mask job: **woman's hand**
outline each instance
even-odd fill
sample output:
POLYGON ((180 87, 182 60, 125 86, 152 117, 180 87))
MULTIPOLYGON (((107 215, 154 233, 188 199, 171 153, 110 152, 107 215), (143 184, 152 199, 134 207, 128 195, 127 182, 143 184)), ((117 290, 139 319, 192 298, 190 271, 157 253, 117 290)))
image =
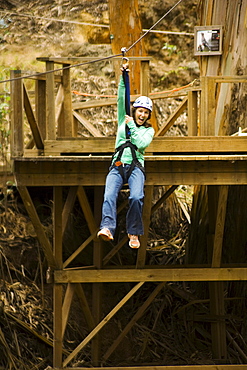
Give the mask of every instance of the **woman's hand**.
POLYGON ((128 115, 125 115, 125 122, 127 125, 130 121, 134 120, 132 119, 134 118, 128 115))

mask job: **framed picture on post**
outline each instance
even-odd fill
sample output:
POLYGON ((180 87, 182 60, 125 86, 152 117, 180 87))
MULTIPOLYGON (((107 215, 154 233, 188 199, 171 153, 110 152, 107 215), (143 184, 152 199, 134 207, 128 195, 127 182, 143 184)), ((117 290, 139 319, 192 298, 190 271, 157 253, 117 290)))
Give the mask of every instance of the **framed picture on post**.
POLYGON ((196 26, 195 28, 194 47, 194 54, 199 56, 203 56, 218 55, 222 54, 222 26, 196 26))

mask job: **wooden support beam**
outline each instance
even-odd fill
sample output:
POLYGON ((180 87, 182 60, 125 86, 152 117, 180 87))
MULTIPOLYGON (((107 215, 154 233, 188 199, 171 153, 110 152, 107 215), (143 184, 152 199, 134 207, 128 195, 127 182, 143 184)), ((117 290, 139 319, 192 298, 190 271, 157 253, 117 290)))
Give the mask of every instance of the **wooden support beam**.
POLYGON ((84 187, 80 186, 78 188, 77 194, 80 205, 82 209, 90 231, 92 233, 94 233, 97 228, 97 225, 89 202, 85 191, 84 187))
POLYGON ((57 136, 60 137, 64 137, 65 135, 64 129, 65 125, 64 120, 64 112, 63 108, 64 98, 64 89, 62 84, 60 84, 58 88, 57 94, 55 98, 55 118, 57 129, 57 136))
POLYGON ((152 293, 151 292, 149 296, 147 299, 138 310, 126 326, 121 332, 121 333, 104 355, 102 359, 103 363, 110 357, 113 352, 128 333, 139 319, 141 318, 145 311, 148 307, 153 301, 157 295, 163 288, 165 284, 163 281, 162 283, 158 284, 152 293))
MULTIPOLYGON (((54 367, 62 367, 62 361, 63 339, 63 333, 65 329, 63 322, 63 318, 67 318, 63 314, 63 284, 54 284, 53 289, 54 311, 54 319, 53 323, 54 329, 54 340, 53 363, 54 367)), ((58 267, 62 268, 62 187, 54 187, 53 190, 53 234, 54 256, 58 267)))
POLYGON ((159 199, 152 207, 151 212, 152 215, 165 201, 178 187, 178 185, 172 185, 159 199))
MULTIPOLYGON (((217 268, 221 267, 221 260, 225 221, 228 193, 228 186, 219 186, 221 187, 212 186, 208 187, 208 196, 209 218, 209 233, 208 244, 209 259, 212 255, 212 267, 217 268)), ((226 330, 224 296, 224 282, 209 282, 210 308, 210 313, 219 319, 211 323, 212 350, 214 358, 218 360, 222 360, 227 358, 226 330)))
POLYGON ((14 80, 10 83, 11 93, 11 145, 12 157, 19 157, 23 156, 24 149, 24 145, 23 110, 23 80, 19 78, 21 75, 21 71, 15 70, 16 71, 11 71, 10 78, 14 80))
MULTIPOLYGON (((158 365, 152 366, 153 365, 145 366, 137 366, 119 367, 114 366, 114 370, 246 370, 246 365, 239 365, 235 364, 237 365, 184 365, 162 366, 156 366, 158 365)), ((86 368, 84 367, 66 367, 66 370, 86 370, 86 368)), ((113 368, 111 367, 95 367, 92 369, 97 370, 113 370, 113 368)), ((64 370, 64 368, 60 368, 62 369, 53 369, 56 370, 64 370)))
POLYGON ((216 221, 215 229, 214 242, 213 248, 212 267, 220 267, 221 263, 222 250, 224 231, 225 220, 226 214, 227 205, 228 193, 228 187, 229 186, 225 185, 220 187, 218 203, 216 221))
POLYGON ((91 332, 72 352, 64 361, 63 363, 63 367, 64 367, 82 350, 94 337, 109 321, 119 310, 136 292, 144 283, 145 282, 138 282, 126 295, 110 312, 91 332))
POLYGON ((78 285, 69 283, 67 286, 63 302, 62 309, 62 324, 61 322, 62 328, 62 337, 63 339, 66 328, 70 310, 71 305, 75 290, 75 285, 78 285))
POLYGON ((75 129, 73 120, 72 107, 71 86, 70 76, 71 72, 69 68, 70 64, 63 65, 66 69, 63 70, 63 85, 64 97, 63 106, 64 126, 63 130, 65 138, 66 137, 76 137, 77 135, 77 130, 75 133, 75 129))
MULTIPOLYGON (((192 185, 247 185, 247 173, 246 169, 247 155, 201 156, 186 155, 172 156, 146 156, 145 161, 146 172, 147 176, 145 184, 148 185, 192 185)), ((36 157, 30 158, 26 157, 24 161, 20 158, 16 158, 14 162, 14 168, 16 181, 18 185, 36 186, 51 186, 55 185, 72 186, 80 185, 87 186, 104 186, 105 182, 105 178, 109 168, 111 157, 105 156, 88 156, 59 157, 55 159, 50 157, 36 157)))
POLYGON ((92 240, 96 237, 98 230, 95 230, 76 250, 71 254, 63 264, 63 268, 65 268, 75 259, 78 254, 82 252, 92 240))
POLYGON ((100 132, 100 131, 95 128, 82 114, 80 114, 74 110, 73 113, 74 118, 86 129, 95 137, 103 137, 103 136, 100 132))
MULTIPOLYGON (((92 312, 95 323, 98 324, 102 317, 103 286, 103 283, 94 283, 92 289, 92 312)), ((89 224, 89 228, 96 228, 96 225, 100 225, 101 215, 101 207, 103 199, 104 193, 104 186, 100 187, 94 187, 94 212, 95 218, 91 212, 87 218, 89 224)), ((102 268, 103 252, 103 244, 99 238, 94 239, 93 254, 93 263, 98 269, 102 268)), ((92 340, 92 362, 93 366, 97 366, 100 364, 101 352, 101 336, 99 332, 92 340)))
POLYGON ((188 91, 188 136, 197 136, 198 134, 198 91, 194 90, 195 91, 192 90, 188 91))
POLYGON ((187 105, 188 97, 185 97, 181 103, 176 109, 173 113, 169 118, 167 122, 164 123, 156 133, 155 136, 161 136, 163 135, 170 129, 177 119, 184 111, 187 107, 187 105))
POLYGON ((21 197, 27 212, 30 218, 37 235, 37 239, 38 239, 43 249, 49 267, 53 268, 58 267, 55 260, 52 250, 52 247, 46 235, 37 213, 30 195, 26 186, 18 186, 18 191, 21 197))
POLYGON ((247 281, 247 268, 242 267, 234 268, 230 267, 224 268, 184 268, 168 268, 156 269, 152 268, 132 269, 115 269, 87 270, 83 269, 79 270, 55 270, 54 275, 55 283, 82 282, 86 283, 93 282, 128 282, 147 281, 151 282, 166 281, 229 281, 247 281))
POLYGON ((69 216, 73 209, 77 194, 78 186, 74 186, 69 188, 69 191, 64 205, 62 213, 62 234, 64 234, 68 220, 69 216))
POLYGON ((224 286, 224 282, 220 281, 215 282, 209 282, 210 306, 210 312, 212 316, 217 318, 216 320, 211 322, 211 327, 212 347, 213 357, 216 361, 218 360, 222 361, 227 359, 227 351, 226 334, 225 311, 224 297, 225 291, 224 286))
POLYGON ((143 219, 144 231, 144 235, 140 237, 140 240, 141 244, 139 249, 138 250, 136 265, 137 268, 141 268, 145 265, 146 259, 146 253, 147 245, 149 230, 150 219, 151 213, 152 204, 153 192, 153 188, 155 188, 151 185, 152 186, 145 186, 145 195, 143 211, 143 219))
POLYGON ((28 122, 30 126, 34 141, 37 148, 38 149, 43 149, 44 147, 43 139, 39 128, 37 124, 36 118, 33 111, 31 104, 25 85, 23 84, 24 104, 24 106, 28 122))
POLYGON ((44 80, 36 80, 35 83, 35 108, 36 118, 40 132, 41 135, 44 141, 46 138, 46 114, 43 113, 46 112, 46 81, 44 80))
MULTIPOLYGON (((54 73, 48 73, 46 76, 46 122, 47 128, 46 126, 47 139, 50 140, 54 140, 56 137, 56 123, 55 102, 55 90, 54 73)), ((54 70, 54 63, 52 62, 47 61, 46 66, 46 71, 49 72, 54 70)))

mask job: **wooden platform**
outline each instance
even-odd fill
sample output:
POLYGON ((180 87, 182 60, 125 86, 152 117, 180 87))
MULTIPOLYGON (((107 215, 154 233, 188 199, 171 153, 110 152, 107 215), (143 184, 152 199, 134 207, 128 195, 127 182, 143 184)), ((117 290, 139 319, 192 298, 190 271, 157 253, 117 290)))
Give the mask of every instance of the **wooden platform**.
MULTIPOLYGON (((194 185, 240 185, 247 184, 247 173, 246 169, 247 153, 247 137, 156 137, 150 146, 145 157, 147 179, 145 185, 179 185, 183 184, 194 185)), ((68 186, 78 185, 87 186, 101 186, 105 184, 105 179, 111 160, 111 156, 114 151, 114 138, 91 138, 89 139, 62 139, 44 142, 44 155, 32 156, 31 150, 26 152, 24 157, 14 158, 14 171, 17 184, 29 186, 55 186, 59 185, 68 186)))
MULTIPOLYGON (((100 101, 72 104, 70 82, 70 70, 65 68, 60 76, 53 73, 55 64, 67 65, 74 63, 83 62, 83 58, 41 58, 46 64, 47 76, 39 75, 34 77, 36 85, 35 102, 31 101, 26 87, 21 79, 22 71, 12 71, 12 148, 13 168, 16 184, 45 255, 49 267, 47 273, 48 281, 54 283, 54 350, 53 363, 54 369, 83 369, 83 367, 69 367, 83 347, 92 341, 92 363, 95 369, 136 370, 197 370, 201 369, 224 370, 243 370, 247 365, 227 365, 226 342, 226 332, 224 314, 224 293, 222 281, 247 281, 247 265, 222 266, 221 259, 223 245, 224 227, 229 185, 247 185, 247 137, 215 137, 215 84, 236 81, 240 83, 247 81, 247 76, 202 77, 202 88, 192 89, 183 92, 186 98, 174 113, 171 120, 160 128, 158 134, 163 135, 175 121, 180 113, 188 108, 188 137, 156 136, 145 155, 146 167, 145 199, 143 216, 145 233, 141 238, 141 246, 137 253, 135 266, 110 266, 111 259, 127 241, 127 236, 116 243, 108 254, 104 256, 101 242, 96 238, 102 201, 102 191, 114 148, 115 138, 104 137, 76 111, 99 105, 116 104, 116 99, 100 101), (147 282, 159 282, 158 291, 162 290, 163 284, 168 281, 207 281, 210 285, 211 314, 220 319, 211 323, 212 331, 212 347, 220 365, 147 366, 117 367, 98 367, 101 363, 99 334, 101 329, 128 300, 147 282), (145 265, 149 223, 152 212, 162 204, 178 185, 212 185, 208 205, 210 212, 210 232, 206 245, 212 252, 212 259, 207 266, 167 266, 160 268, 145 265), (63 254, 63 236, 69 216, 77 197, 86 220, 90 235, 65 261, 63 254), (70 313, 70 309, 75 294, 77 295, 90 332, 77 347, 65 356, 63 350, 63 340, 70 313), (53 194, 51 201, 53 205, 53 237, 50 241, 39 218, 28 187, 51 187, 53 194), (135 283, 131 289, 106 317, 102 318, 102 283, 122 282, 135 283), (77 268, 71 267, 71 263, 90 243, 93 251, 92 265, 77 268), (153 205, 153 189, 155 185, 169 185, 167 192, 153 205), (92 137, 88 138, 77 138, 78 121, 84 125, 92 137), (86 297, 81 283, 92 283, 92 308, 86 297), (29 142, 24 145, 24 111, 30 127, 29 142), (85 190, 86 186, 93 188, 95 200, 92 208, 85 190), (201 93, 201 108, 197 106, 199 89, 201 93), (66 186, 66 200, 63 192, 66 186), (206 136, 199 136, 199 132, 206 136)), ((141 58, 141 77, 142 95, 148 95, 149 89, 147 76, 149 59, 141 58)), ((104 360, 110 356, 122 339, 121 334, 104 355, 104 360)), ((129 330, 135 323, 129 322, 123 330, 129 330)), ((163 98, 169 94, 160 94, 155 98, 163 98)), ((138 308, 137 314, 141 316, 142 308, 138 308)), ((150 303, 156 296, 151 294, 150 303)))

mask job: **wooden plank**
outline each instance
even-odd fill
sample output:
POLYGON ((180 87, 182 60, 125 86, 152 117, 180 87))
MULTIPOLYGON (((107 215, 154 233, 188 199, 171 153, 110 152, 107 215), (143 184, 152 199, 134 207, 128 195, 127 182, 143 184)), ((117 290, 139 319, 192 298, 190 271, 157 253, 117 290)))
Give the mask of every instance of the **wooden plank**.
POLYGON ((37 124, 36 118, 33 111, 31 104, 25 85, 23 85, 24 105, 25 110, 28 122, 30 126, 34 141, 37 148, 38 149, 43 149, 44 147, 43 138, 42 138, 40 130, 37 124))
POLYGON ((219 197, 218 204, 216 222, 214 239, 213 252, 212 263, 212 267, 220 267, 221 263, 222 248, 223 242, 224 230, 226 211, 227 207, 228 191, 228 186, 226 185, 220 187, 219 197))
MULTIPOLYGON (((72 110, 71 86, 70 75, 70 68, 69 68, 63 70, 63 82, 64 98, 63 107, 64 123, 64 127, 63 131, 65 137, 76 137, 78 133, 74 131, 73 117, 72 110)), ((70 65, 68 64, 67 64, 63 67, 67 67, 70 65)))
MULTIPOLYGON (((185 184, 194 185, 234 185, 247 184, 246 157, 231 156, 220 159, 216 159, 212 156, 203 156, 199 157, 193 156, 188 157, 184 156, 176 157, 159 157, 155 156, 150 159, 146 157, 146 175, 147 173, 146 185, 168 185, 172 184, 177 185, 185 184)), ((110 162, 110 158, 96 158, 88 156, 83 159, 82 157, 70 159, 62 156, 60 161, 51 160, 40 157, 41 160, 26 157, 25 162, 17 158, 14 162, 15 179, 18 185, 37 186, 51 186, 55 185, 74 186, 78 185, 89 186, 93 185, 100 186, 104 185, 110 162)))
POLYGON ((97 227, 93 213, 84 188, 81 186, 79 186, 78 189, 77 194, 80 205, 82 209, 90 231, 92 234, 97 228, 97 227))
MULTIPOLYGON (((96 225, 99 225, 101 220, 101 209, 104 193, 104 186, 100 187, 94 187, 94 215, 89 211, 89 217, 85 217, 90 223, 89 228, 94 229, 96 228, 96 225), (95 214, 95 218, 93 217, 95 214)), ((95 283, 92 287, 92 312, 94 319, 95 323, 98 324, 102 317, 103 290, 103 283, 95 283)), ((98 366, 100 363, 102 340, 101 333, 99 333, 93 337, 91 350, 92 354, 92 362, 93 366, 98 366)), ((103 256, 103 248, 101 240, 99 238, 95 238, 93 248, 93 263, 98 269, 102 268, 103 256)), ((88 204, 87 208, 91 211, 91 209, 88 204)))
POLYGON ((181 103, 175 110, 171 116, 169 118, 166 123, 162 125, 158 131, 158 132, 155 133, 155 136, 162 136, 170 129, 177 119, 184 111, 187 107, 187 105, 188 97, 185 97, 181 103))
POLYGON ((63 117, 61 119, 63 105, 64 99, 64 91, 63 86, 64 85, 60 84, 58 90, 55 100, 55 110, 56 112, 55 117, 56 123, 58 127, 58 137, 65 136, 65 134, 63 130, 62 132, 62 128, 64 128, 63 117))
POLYGON ((37 80, 35 83, 35 109, 36 117, 40 131, 40 133, 43 139, 46 139, 46 114, 43 113, 46 112, 46 81, 42 80, 37 80))
POLYGON ((210 306, 210 314, 217 318, 211 322, 211 330, 212 344, 213 358, 218 359, 222 361, 227 359, 227 352, 226 333, 226 329, 225 314, 226 316, 224 300, 225 290, 224 282, 209 282, 210 306))
POLYGON ((62 328, 62 337, 63 339, 64 335, 66 328, 70 310, 71 305, 73 297, 74 297, 75 287, 76 284, 70 284, 70 282, 67 286, 64 299, 63 301, 62 310, 62 318, 61 322, 62 328))
POLYGON ((37 239, 38 239, 42 247, 49 266, 53 268, 57 266, 53 254, 51 245, 46 235, 37 213, 30 195, 26 186, 18 186, 17 188, 25 207, 32 222, 32 223, 37 235, 37 239))
POLYGON ((243 83, 247 82, 247 76, 239 76, 236 75, 232 76, 214 76, 215 82, 218 83, 243 83))
POLYGON ((125 296, 110 312, 89 334, 73 351, 64 361, 63 363, 63 367, 65 367, 80 351, 82 349, 91 341, 94 337, 109 321, 119 310, 136 292, 144 283, 145 282, 140 282, 134 286, 125 296))
POLYGON ((54 334, 53 339, 53 364, 56 369, 62 367, 62 356, 63 352, 62 343, 62 302, 63 286, 60 284, 54 284, 53 289, 53 327, 54 334))
MULTIPOLYGON (((234 137, 228 136, 223 136, 217 137, 213 136, 203 137, 155 137, 152 142, 146 150, 146 154, 150 153, 170 153, 168 154, 177 153, 211 153, 209 154, 218 153, 236 153, 240 152, 247 153, 247 136, 238 136, 234 137)), ((114 152, 115 144, 115 138, 100 137, 80 139, 68 140, 45 140, 45 155, 60 155, 60 153, 108 153, 110 154, 114 152)))
MULTIPOLYGON (((53 359, 53 363, 55 367, 62 367, 63 339, 63 329, 64 331, 63 322, 63 311, 62 304, 63 292, 63 288, 62 284, 54 284, 53 290, 54 294, 54 310, 53 308, 54 316, 53 326, 54 334, 54 342, 53 359)), ((62 187, 53 187, 53 234, 54 256, 57 265, 62 268, 62 206, 62 187)))
POLYGON ((95 137, 103 137, 103 135, 81 114, 75 111, 73 111, 73 116, 78 120, 81 125, 85 128, 95 137))
POLYGON ((152 282, 171 281, 247 281, 247 268, 243 267, 244 268, 174 268, 152 269, 148 268, 138 269, 123 269, 83 270, 56 270, 54 273, 54 278, 56 283, 64 283, 73 282, 77 283, 82 282, 128 282, 147 281, 152 282))
MULTIPOLYGON (((114 366, 114 370, 246 370, 246 365, 237 365, 239 364, 233 365, 204 365, 200 364, 202 365, 183 365, 161 366, 151 366, 153 365, 145 366, 138 366, 118 367, 114 366)), ((83 367, 66 367, 66 370, 84 370, 87 368, 83 367)), ((97 370, 113 370, 113 368, 111 367, 95 367, 92 369, 97 370)), ((57 369, 57 368, 53 370, 64 370, 64 368, 57 369)))
POLYGON ((92 240, 96 237, 98 230, 95 230, 76 250, 71 254, 63 264, 63 268, 65 268, 75 259, 78 254, 82 252, 92 240))
POLYGON ((192 91, 188 91, 188 136, 197 136, 198 134, 198 92, 196 91, 190 90, 192 91))
POLYGON ((24 145, 24 134, 23 129, 24 131, 23 122, 23 82, 21 79, 17 79, 21 76, 21 71, 17 70, 10 72, 10 76, 13 80, 10 85, 11 91, 11 147, 11 151, 12 157, 18 157, 23 155, 24 145))
POLYGON ((72 186, 74 187, 70 187, 65 203, 63 208, 62 215, 62 235, 63 235, 66 228, 69 216, 71 213, 76 199, 78 187, 76 186, 72 186))
MULTIPOLYGON (((72 107, 74 110, 85 109, 100 107, 105 106, 116 105, 117 103, 117 94, 116 97, 111 97, 107 98, 103 95, 98 99, 91 99, 86 101, 80 102, 76 102, 72 103, 72 107)), ((200 90, 200 88, 187 88, 180 91, 172 91, 170 90, 162 92, 151 92, 150 91, 149 96, 152 100, 163 99, 167 98, 172 99, 186 96, 190 91, 195 92, 201 91, 200 90)), ((130 101, 133 102, 140 94, 136 95, 130 95, 130 101)), ((86 94, 84 99, 88 98, 86 94)), ((82 95, 83 97, 83 92, 82 95)))
MULTIPOLYGON (((54 140, 56 137, 56 122, 55 101, 55 90, 54 73, 48 73, 46 76, 46 122, 47 128, 46 126, 47 139, 54 140)), ((49 71, 54 70, 54 63, 52 62, 47 62, 46 65, 46 71, 49 71)))

